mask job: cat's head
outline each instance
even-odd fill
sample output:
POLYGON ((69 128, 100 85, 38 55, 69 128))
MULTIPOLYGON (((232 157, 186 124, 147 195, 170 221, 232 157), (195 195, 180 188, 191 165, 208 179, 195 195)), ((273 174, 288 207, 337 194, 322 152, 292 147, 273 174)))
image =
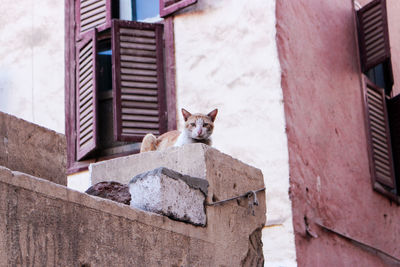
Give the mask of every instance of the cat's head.
POLYGON ((182 114, 185 122, 185 126, 184 130, 187 132, 188 136, 194 139, 199 140, 204 140, 209 138, 213 132, 215 119, 219 109, 215 109, 206 115, 198 113, 192 114, 186 110, 182 108, 182 114))

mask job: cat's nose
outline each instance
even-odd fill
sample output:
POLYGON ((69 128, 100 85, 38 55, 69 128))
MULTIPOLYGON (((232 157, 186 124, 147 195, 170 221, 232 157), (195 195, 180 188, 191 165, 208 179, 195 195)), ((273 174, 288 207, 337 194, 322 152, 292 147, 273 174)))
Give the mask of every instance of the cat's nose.
POLYGON ((197 131, 197 135, 200 136, 202 133, 202 129, 201 128, 197 131))

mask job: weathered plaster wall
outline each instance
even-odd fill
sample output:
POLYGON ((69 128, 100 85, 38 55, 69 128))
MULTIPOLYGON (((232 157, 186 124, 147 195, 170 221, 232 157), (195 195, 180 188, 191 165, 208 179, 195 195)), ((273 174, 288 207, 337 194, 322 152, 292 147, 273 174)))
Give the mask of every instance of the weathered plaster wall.
POLYGON ((40 2, 33 0, 1 0, 2 8, 0 12, 0 90, 0 110, 64 134, 64 1, 45 0, 40 2))
MULTIPOLYGON (((288 196, 289 182, 287 142, 280 79, 280 70, 275 37, 275 0, 254 0, 250 1, 232 0, 199 0, 194 6, 185 10, 175 17, 175 40, 177 87, 177 109, 185 108, 192 112, 208 112, 215 108, 219 109, 213 136, 214 146, 224 152, 261 169, 263 173, 267 190, 267 222, 270 226, 263 229, 264 250, 267 266, 294 266, 296 260, 291 215, 291 204, 288 196)), ((178 125, 183 123, 180 112, 178 125)))
POLYGON ((277 31, 279 55, 282 69, 282 79, 289 148, 290 178, 291 185, 290 192, 293 205, 293 218, 296 241, 297 258, 299 266, 332 266, 332 259, 339 266, 353 266, 354 259, 360 259, 360 266, 385 266, 375 255, 366 257, 364 251, 354 243, 344 242, 342 238, 327 238, 327 233, 313 222, 317 221, 349 237, 376 248, 399 259, 400 253, 398 246, 400 235, 398 223, 400 219, 400 208, 381 195, 373 191, 371 186, 360 82, 360 74, 353 8, 353 1, 283 0, 277 2, 277 31), (305 215, 307 217, 312 233, 319 234, 317 239, 306 235, 305 215))

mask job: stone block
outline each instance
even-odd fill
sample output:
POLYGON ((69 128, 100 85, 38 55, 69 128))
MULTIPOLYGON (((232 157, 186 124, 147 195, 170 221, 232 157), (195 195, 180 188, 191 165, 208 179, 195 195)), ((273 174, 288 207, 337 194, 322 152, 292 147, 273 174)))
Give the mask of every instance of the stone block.
POLYGON ((92 185, 104 181, 116 181, 127 185, 133 177, 144 172, 146 172, 162 166, 173 170, 183 174, 201 178, 206 178, 205 153, 207 149, 205 145, 196 144, 194 145, 187 145, 180 147, 173 147, 165 151, 154 151, 127 156, 91 164, 89 168, 92 185))
POLYGON ((0 166, 4 166, 10 169, 38 177, 63 185, 67 185, 66 164, 67 159, 66 152, 66 139, 64 135, 32 123, 26 121, 5 113, 0 112, 0 166))
POLYGON ((206 226, 206 215, 204 206, 207 192, 208 182, 204 179, 187 176, 163 167, 135 176, 129 183, 129 191, 131 195, 131 201, 130 205, 133 207, 167 216, 172 219, 186 222, 202 226, 206 226))
POLYGON ((96 184, 92 186, 84 192, 90 195, 97 196, 103 198, 108 199, 121 203, 129 205, 130 203, 131 197, 130 195, 128 186, 117 182, 112 182, 114 181, 108 182, 101 182, 96 184))

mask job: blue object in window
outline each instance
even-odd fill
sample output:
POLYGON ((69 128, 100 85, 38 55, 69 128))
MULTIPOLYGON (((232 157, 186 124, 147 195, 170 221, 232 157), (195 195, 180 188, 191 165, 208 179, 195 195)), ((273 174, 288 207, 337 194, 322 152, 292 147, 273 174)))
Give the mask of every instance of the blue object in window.
POLYGON ((157 17, 159 14, 159 0, 132 0, 132 20, 136 21, 145 20, 145 19, 157 17))
POLYGON ((112 55, 112 50, 106 50, 104 51, 98 52, 99 55, 112 55))

